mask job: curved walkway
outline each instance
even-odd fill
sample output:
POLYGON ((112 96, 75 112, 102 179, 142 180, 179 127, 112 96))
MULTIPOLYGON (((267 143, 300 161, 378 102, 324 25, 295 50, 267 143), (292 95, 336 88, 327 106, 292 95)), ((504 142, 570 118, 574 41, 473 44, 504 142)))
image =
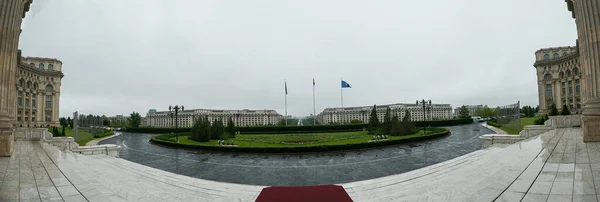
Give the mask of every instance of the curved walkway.
POLYGON ((480 135, 489 134, 494 132, 478 124, 448 127, 453 135, 431 140, 398 145, 360 150, 320 153, 292 154, 256 154, 209 152, 171 148, 155 145, 148 142, 152 134, 126 134, 101 142, 101 144, 116 144, 123 148, 119 154, 121 158, 155 168, 196 178, 233 183, 249 184, 269 186, 297 186, 331 184, 337 184, 377 178, 406 172, 452 159, 481 149, 480 135))
POLYGON ((121 132, 114 132, 114 134, 110 136, 105 137, 92 140, 88 142, 87 142, 85 146, 92 146, 96 145, 100 142, 114 137, 118 136, 122 134, 121 132))

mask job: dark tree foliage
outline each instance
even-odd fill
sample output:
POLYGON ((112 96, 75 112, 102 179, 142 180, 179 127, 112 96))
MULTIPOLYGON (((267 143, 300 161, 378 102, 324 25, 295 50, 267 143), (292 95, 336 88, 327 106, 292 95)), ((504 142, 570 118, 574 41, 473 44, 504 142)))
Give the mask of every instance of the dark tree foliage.
POLYGON ((378 130, 380 125, 379 120, 377 114, 377 107, 375 104, 372 109, 372 111, 369 118, 368 129, 369 133, 374 133, 378 130))

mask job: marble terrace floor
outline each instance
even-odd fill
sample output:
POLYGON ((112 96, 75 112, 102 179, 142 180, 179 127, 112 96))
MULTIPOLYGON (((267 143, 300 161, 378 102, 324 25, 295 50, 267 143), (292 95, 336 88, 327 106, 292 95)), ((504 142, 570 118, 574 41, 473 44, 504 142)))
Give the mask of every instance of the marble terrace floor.
MULTIPOLYGON (((479 150, 441 163, 408 172, 374 179, 341 184, 354 201, 562 201, 597 201, 600 196, 600 143, 583 143, 580 128, 554 130, 516 144, 479 150)), ((123 159, 104 156, 85 156, 65 151, 61 151, 54 147, 37 142, 17 141, 14 156, 0 158, 0 201, 254 201, 264 186, 238 184, 219 182, 183 176, 134 163, 123 159)))

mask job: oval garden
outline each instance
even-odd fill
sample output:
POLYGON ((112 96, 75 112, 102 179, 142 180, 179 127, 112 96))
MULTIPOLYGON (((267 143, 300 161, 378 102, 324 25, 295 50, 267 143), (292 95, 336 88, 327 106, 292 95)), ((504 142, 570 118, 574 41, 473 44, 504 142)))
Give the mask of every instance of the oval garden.
POLYGON ((218 121, 212 123, 208 120, 202 118, 196 122, 192 128, 131 128, 125 131, 130 132, 162 134, 152 137, 151 142, 160 145, 183 148, 218 151, 261 153, 285 153, 335 151, 385 146, 432 139, 450 135, 449 130, 441 127, 473 123, 472 119, 464 119, 418 122, 412 122, 395 118, 380 124, 317 125, 313 126, 272 126, 238 127, 218 121), (425 130, 422 126, 427 126, 425 130))

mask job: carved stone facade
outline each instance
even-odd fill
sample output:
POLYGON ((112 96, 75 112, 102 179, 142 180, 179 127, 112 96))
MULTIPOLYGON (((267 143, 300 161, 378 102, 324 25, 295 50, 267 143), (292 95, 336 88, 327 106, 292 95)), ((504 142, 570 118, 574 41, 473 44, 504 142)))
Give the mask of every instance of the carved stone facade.
POLYGON ((0 3, 1 12, 0 13, 0 156, 10 156, 14 149, 14 133, 16 122, 15 113, 16 115, 16 88, 14 87, 16 82, 17 68, 19 58, 18 53, 18 44, 21 31, 21 24, 26 12, 27 12, 32 1, 30 0, 2 0, 0 3))
POLYGON ((61 80, 63 76, 62 69, 62 61, 52 58, 23 57, 19 63, 16 82, 17 98, 17 110, 15 115, 17 123, 16 127, 46 127, 59 125, 59 112, 60 94, 61 80))
POLYGON ((560 111, 565 104, 573 114, 580 114, 582 109, 581 90, 581 74, 579 60, 579 53, 576 47, 556 47, 541 49, 535 52, 536 60, 534 67, 536 68, 538 89, 540 114, 548 114, 551 104, 555 104, 560 111))
POLYGON ((600 19, 600 1, 596 0, 566 0, 568 9, 572 12, 573 19, 575 18, 578 36, 578 43, 579 61, 582 78, 582 86, 581 84, 583 106, 582 115, 582 126, 584 134, 584 141, 588 142, 593 141, 600 141, 600 19))

